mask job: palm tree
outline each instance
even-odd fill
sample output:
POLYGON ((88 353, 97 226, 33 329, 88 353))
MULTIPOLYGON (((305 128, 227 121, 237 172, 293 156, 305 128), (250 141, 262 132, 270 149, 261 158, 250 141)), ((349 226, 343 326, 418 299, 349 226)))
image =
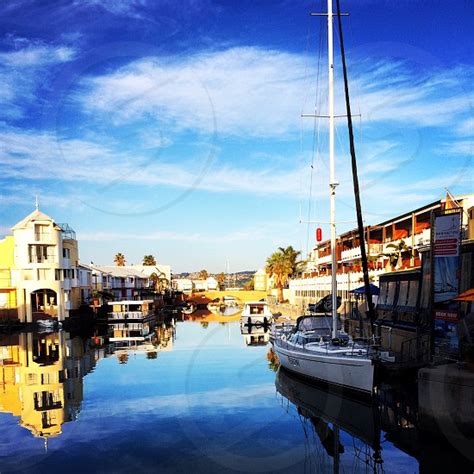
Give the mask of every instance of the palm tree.
POLYGON ((116 254, 114 258, 114 263, 118 266, 125 266, 126 261, 125 256, 121 253, 120 252, 116 254))
POLYGON ((218 274, 216 278, 218 283, 219 287, 220 290, 224 289, 226 276, 225 276, 224 272, 222 272, 218 274))
POLYGON ((149 276, 149 280, 153 282, 154 289, 158 292, 162 292, 165 288, 167 288, 169 284, 169 280, 168 280, 163 272, 159 272, 159 274, 155 272, 154 272, 149 276))
POLYGON ((208 274, 207 270, 204 269, 199 272, 199 279, 204 280, 206 280, 208 278, 209 274, 208 274))
POLYGON ((141 263, 145 266, 155 266, 156 264, 156 260, 154 256, 152 255, 145 255, 143 258, 143 263, 141 263))
POLYGON ((291 245, 285 248, 281 247, 279 247, 279 251, 281 251, 288 259, 290 263, 292 270, 291 275, 289 276, 294 276, 300 269, 301 265, 305 262, 299 261, 297 261, 298 257, 301 255, 301 251, 296 251, 291 245))
POLYGON ((293 272, 293 266, 288 254, 285 253, 280 249, 273 253, 267 260, 265 269, 268 275, 274 278, 274 283, 278 292, 277 298, 279 302, 283 302, 283 290, 290 276, 293 272))
POLYGON ((387 247, 393 249, 393 252, 381 254, 384 256, 389 257, 389 263, 391 267, 395 267, 395 269, 400 269, 402 264, 403 255, 411 252, 412 248, 406 244, 403 239, 397 244, 388 244, 387 247))

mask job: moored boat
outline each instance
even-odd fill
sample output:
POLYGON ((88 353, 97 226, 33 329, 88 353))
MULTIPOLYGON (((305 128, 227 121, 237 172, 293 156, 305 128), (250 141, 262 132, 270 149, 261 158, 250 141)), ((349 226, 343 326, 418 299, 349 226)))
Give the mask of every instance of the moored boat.
POLYGON ((257 301, 253 302, 249 302, 245 303, 241 316, 241 320, 243 324, 252 325, 267 325, 272 323, 273 319, 273 315, 270 310, 268 304, 264 301, 257 301))
POLYGON ((130 320, 141 321, 146 321, 152 319, 154 316, 154 304, 153 300, 126 300, 122 301, 113 301, 108 303, 112 310, 108 312, 108 321, 114 321, 130 320))

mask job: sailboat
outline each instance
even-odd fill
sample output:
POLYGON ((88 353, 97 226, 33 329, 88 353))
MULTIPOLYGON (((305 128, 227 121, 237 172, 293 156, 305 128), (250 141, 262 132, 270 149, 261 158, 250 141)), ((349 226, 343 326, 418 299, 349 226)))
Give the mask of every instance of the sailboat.
MULTIPOLYGON (((333 0, 328 0, 327 22, 328 26, 328 83, 329 132, 330 212, 331 244, 331 263, 332 325, 331 338, 323 337, 318 333, 317 327, 308 321, 308 317, 300 318, 294 331, 289 334, 285 332, 276 333, 274 340, 274 348, 282 366, 288 370, 310 378, 371 395, 374 387, 374 360, 371 345, 352 341, 349 336, 338 329, 337 296, 336 216, 336 189, 338 184, 335 175, 335 158, 334 141, 335 133, 334 118, 334 65, 333 42, 333 0)), ((373 321, 373 308, 369 283, 364 231, 360 206, 357 172, 353 139, 350 107, 342 32, 339 0, 337 0, 337 17, 339 24, 339 40, 343 66, 345 91, 355 197, 364 276, 364 283, 369 311, 369 318, 373 321)))

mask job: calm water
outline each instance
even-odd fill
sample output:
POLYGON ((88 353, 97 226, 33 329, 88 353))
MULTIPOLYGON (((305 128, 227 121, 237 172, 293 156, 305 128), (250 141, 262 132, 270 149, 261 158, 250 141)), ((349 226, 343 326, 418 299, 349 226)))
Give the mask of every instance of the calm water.
POLYGON ((273 370, 265 337, 254 339, 261 345, 248 346, 237 322, 225 324, 188 321, 158 327, 152 340, 136 348, 125 350, 104 345, 101 339, 72 338, 65 332, 46 335, 23 334, 3 339, 1 346, 3 365, 0 424, 0 472, 9 472, 333 472, 334 463, 339 463, 340 472, 404 472, 419 472, 418 460, 392 444, 382 432, 381 455, 383 463, 377 464, 378 427, 371 408, 328 396, 325 392, 273 370))

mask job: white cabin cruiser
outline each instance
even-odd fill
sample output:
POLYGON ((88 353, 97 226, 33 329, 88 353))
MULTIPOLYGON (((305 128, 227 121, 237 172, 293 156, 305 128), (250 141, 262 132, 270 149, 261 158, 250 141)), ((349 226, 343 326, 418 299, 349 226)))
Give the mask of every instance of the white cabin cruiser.
POLYGON ((252 325, 266 325, 270 324, 273 320, 273 316, 266 301, 256 301, 254 302, 249 302, 245 303, 241 316, 241 320, 243 324, 252 325))

